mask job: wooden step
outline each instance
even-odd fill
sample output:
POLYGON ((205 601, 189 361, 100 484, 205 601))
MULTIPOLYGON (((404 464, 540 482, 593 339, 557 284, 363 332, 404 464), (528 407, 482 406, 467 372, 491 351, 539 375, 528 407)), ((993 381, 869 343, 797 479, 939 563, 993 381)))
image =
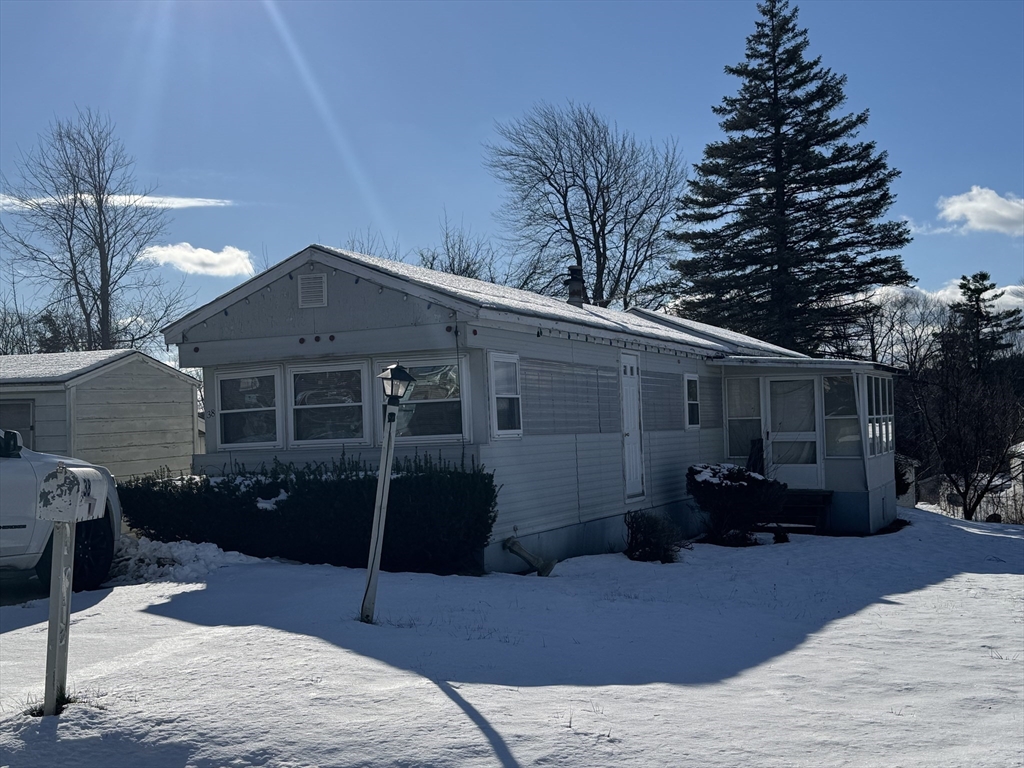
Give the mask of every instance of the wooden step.
POLYGON ((781 529, 789 533, 810 533, 821 534, 827 532, 829 515, 831 507, 832 491, 816 489, 786 489, 782 507, 778 514, 772 517, 765 517, 758 520, 758 527, 768 531, 781 529))

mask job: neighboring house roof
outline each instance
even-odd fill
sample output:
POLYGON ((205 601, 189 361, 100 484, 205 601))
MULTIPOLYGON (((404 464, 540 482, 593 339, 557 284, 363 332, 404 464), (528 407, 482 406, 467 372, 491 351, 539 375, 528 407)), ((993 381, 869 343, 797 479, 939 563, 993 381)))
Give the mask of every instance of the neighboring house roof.
POLYGON ((136 356, 147 362, 196 385, 199 381, 134 349, 120 349, 79 352, 47 353, 0 356, 0 385, 13 384, 23 385, 32 384, 57 384, 66 383, 115 364, 119 365, 136 356))
MULTIPOLYGON (((399 262, 318 245, 312 245, 164 328, 167 343, 182 343, 191 328, 310 261, 318 262, 330 268, 344 268, 355 274, 484 320, 517 321, 536 319, 577 328, 591 329, 597 335, 625 336, 686 347, 710 358, 745 351, 736 339, 756 340, 701 324, 692 328, 653 320, 643 315, 589 305, 576 307, 560 299, 399 262), (711 331, 720 331, 718 337, 711 331)), ((757 351, 798 356, 793 352, 758 342, 757 351)))

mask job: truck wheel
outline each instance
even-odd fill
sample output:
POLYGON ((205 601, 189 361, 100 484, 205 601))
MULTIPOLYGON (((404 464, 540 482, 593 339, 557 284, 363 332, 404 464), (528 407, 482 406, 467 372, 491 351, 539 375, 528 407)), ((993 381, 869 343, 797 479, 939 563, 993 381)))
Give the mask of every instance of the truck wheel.
MULTIPOLYGON (((115 545, 109 509, 104 518, 80 522, 76 524, 75 545, 75 557, 72 590, 77 592, 97 589, 106 580, 113 558, 115 545)), ((35 567, 36 575, 46 589, 50 589, 50 581, 53 545, 53 537, 52 533, 43 553, 35 567)))

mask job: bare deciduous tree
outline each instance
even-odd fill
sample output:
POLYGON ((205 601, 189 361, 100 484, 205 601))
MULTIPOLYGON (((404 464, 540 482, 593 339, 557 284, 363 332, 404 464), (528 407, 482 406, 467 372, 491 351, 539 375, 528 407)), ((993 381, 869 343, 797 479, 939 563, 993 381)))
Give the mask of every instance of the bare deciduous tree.
POLYGON ((455 227, 445 211, 439 223, 440 231, 440 244, 435 247, 423 248, 418 251, 419 264, 427 268, 443 272, 495 283, 505 283, 507 278, 499 273, 500 255, 487 237, 475 234, 463 225, 455 227))
POLYGON ((686 175, 675 142, 667 141, 660 147, 642 142, 607 122, 590 107, 570 104, 564 109, 541 103, 523 117, 496 126, 502 143, 485 145, 485 165, 506 188, 506 197, 501 216, 519 253, 509 283, 548 294, 562 294, 564 272, 571 263, 583 268, 587 302, 602 306, 613 304, 655 306, 665 298, 657 287, 662 283, 662 271, 676 246, 666 235, 664 224, 671 216, 686 175))
POLYGON ((144 251, 164 231, 166 211, 147 199, 152 189, 138 187, 133 173, 134 161, 115 134, 111 119, 85 109, 74 119, 54 121, 33 150, 22 153, 16 164, 18 178, 13 182, 2 176, 4 217, 0 220, 0 236, 23 277, 45 286, 49 292, 48 310, 55 316, 72 316, 81 321, 87 349, 138 348, 157 340, 159 329, 187 308, 183 287, 168 288, 155 263, 144 257, 144 251))

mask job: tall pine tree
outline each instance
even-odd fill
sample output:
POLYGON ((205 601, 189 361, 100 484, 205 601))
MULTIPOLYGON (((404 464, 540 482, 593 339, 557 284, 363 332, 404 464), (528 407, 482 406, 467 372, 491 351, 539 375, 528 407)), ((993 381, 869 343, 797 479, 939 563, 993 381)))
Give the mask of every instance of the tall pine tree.
POLYGON ((882 220, 895 199, 889 187, 900 172, 887 166, 887 153, 877 151, 874 143, 855 140, 869 113, 835 115, 844 102, 845 77, 821 66, 820 57, 806 60, 807 31, 796 26, 797 9, 784 0, 766 0, 757 5, 762 17, 747 40, 745 62, 724 69, 743 81, 738 92, 713 109, 727 138, 708 144, 679 205, 675 237, 693 254, 677 262, 680 314, 759 337, 782 346, 812 354, 828 350, 835 332, 863 321, 874 310, 865 293, 875 286, 906 284, 911 280, 898 254, 884 254, 907 245, 911 239, 907 223, 882 220))

